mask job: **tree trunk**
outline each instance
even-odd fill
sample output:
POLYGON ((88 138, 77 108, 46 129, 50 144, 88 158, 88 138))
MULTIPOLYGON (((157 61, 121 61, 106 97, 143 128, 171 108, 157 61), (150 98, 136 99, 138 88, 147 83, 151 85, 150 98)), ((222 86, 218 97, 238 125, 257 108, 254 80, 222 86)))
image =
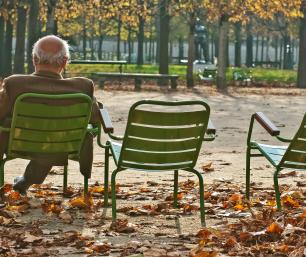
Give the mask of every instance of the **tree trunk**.
POLYGON ((270 43, 270 38, 271 37, 267 36, 266 41, 266 61, 270 61, 270 57, 269 53, 270 49, 269 45, 270 43))
POLYGON ((5 77, 11 75, 12 73, 12 51, 13 33, 13 25, 11 20, 7 20, 6 23, 6 30, 5 39, 4 50, 5 48, 4 55, 4 61, 5 59, 4 68, 4 75, 5 77))
POLYGON ((261 62, 265 61, 264 60, 264 54, 265 40, 264 36, 262 36, 261 39, 261 62))
POLYGON ((284 57, 283 55, 283 69, 290 69, 292 68, 291 61, 291 42, 290 35, 285 35, 284 37, 283 47, 284 52, 283 50, 284 57))
POLYGON ((227 85, 226 82, 226 72, 227 64, 226 66, 227 58, 227 41, 229 24, 228 17, 227 15, 223 14, 220 19, 219 28, 219 38, 218 61, 218 65, 217 80, 216 81, 218 90, 222 91, 226 90, 227 85))
POLYGON ((119 14, 118 20, 117 41, 117 60, 120 60, 121 58, 121 46, 120 48, 121 42, 121 29, 122 23, 120 15, 119 14))
POLYGON ((255 62, 258 62, 259 52, 259 36, 257 33, 256 38, 255 53, 255 62))
POLYGON ((155 20, 156 26, 155 24, 156 30, 156 48, 155 59, 157 64, 159 64, 160 52, 160 43, 161 39, 160 30, 161 24, 160 15, 160 11, 161 1, 163 0, 159 0, 158 5, 158 10, 155 20))
POLYGON ((180 36, 178 40, 179 50, 178 63, 180 63, 180 59, 181 61, 184 57, 184 42, 182 36, 180 36))
POLYGON ((162 74, 168 74, 169 72, 169 56, 168 52, 169 34, 169 28, 170 18, 168 12, 168 0, 160 0, 160 46, 159 67, 159 73, 162 74))
MULTIPOLYGON (((0 55, 1 57, 4 56, 4 37, 5 33, 4 32, 4 26, 5 24, 3 16, 0 16, 0 55)), ((4 70, 4 58, 0 58, 0 77, 3 77, 4 73, 3 74, 4 70)))
POLYGON ((214 37, 215 37, 214 33, 211 33, 211 63, 214 63, 215 53, 215 43, 214 45, 215 40, 214 37))
POLYGON ((38 24, 39 10, 39 0, 30 0, 29 3, 30 3, 29 16, 28 26, 28 30, 27 35, 28 33, 27 44, 27 57, 28 73, 32 73, 34 70, 32 59, 32 48, 39 36, 39 28, 38 24))
POLYGON ((187 86, 189 88, 194 87, 193 68, 193 63, 196 57, 196 50, 195 48, 197 47, 195 43, 195 26, 196 20, 195 13, 193 12, 190 13, 189 27, 188 46, 188 57, 187 72, 186 76, 187 86))
POLYGON ((277 62, 278 60, 278 49, 279 41, 278 36, 275 36, 275 57, 274 61, 277 62))
POLYGON ((137 58, 137 65, 143 65, 144 61, 143 51, 144 39, 144 22, 145 22, 142 16, 139 16, 139 24, 137 38, 138 36, 138 41, 137 58))
POLYGON ((300 88, 306 88, 306 42, 306 9, 304 6, 303 11, 304 17, 300 19, 300 23, 299 40, 300 38, 299 47, 299 58, 298 67, 297 82, 297 86, 300 88))
POLYGON ((153 44, 152 46, 153 42, 153 35, 152 28, 153 24, 151 22, 150 30, 149 45, 149 54, 148 59, 151 64, 152 60, 152 50, 153 44))
POLYGON ((246 66, 248 67, 252 67, 253 61, 253 40, 252 29, 252 25, 251 20, 246 26, 246 32, 247 36, 246 43, 246 66))
POLYGON ((25 61, 25 41, 26 25, 26 21, 27 9, 22 5, 18 7, 17 13, 18 21, 17 19, 16 38, 16 44, 14 62, 14 73, 24 73, 25 71, 24 67, 25 61))
POLYGON ((55 34, 56 35, 57 33, 55 17, 55 12, 56 4, 57 0, 48 0, 47 3, 47 18, 46 29, 46 33, 47 35, 51 34, 55 34))
POLYGON ((241 67, 241 24, 242 23, 239 22, 235 23, 235 67, 241 67))
POLYGON ((102 60, 102 54, 103 40, 104 38, 102 28, 102 21, 99 21, 99 40, 98 45, 99 43, 98 48, 98 59, 101 60, 102 60))
POLYGON ((84 15, 83 18, 83 33, 82 40, 83 44, 82 42, 83 50, 83 60, 86 60, 87 58, 87 34, 86 19, 86 15, 84 15))
POLYGON ((129 26, 128 33, 128 62, 130 65, 131 61, 132 49, 131 34, 131 29, 129 26))
POLYGON ((280 58, 281 68, 283 68, 283 39, 281 39, 280 42, 280 58))

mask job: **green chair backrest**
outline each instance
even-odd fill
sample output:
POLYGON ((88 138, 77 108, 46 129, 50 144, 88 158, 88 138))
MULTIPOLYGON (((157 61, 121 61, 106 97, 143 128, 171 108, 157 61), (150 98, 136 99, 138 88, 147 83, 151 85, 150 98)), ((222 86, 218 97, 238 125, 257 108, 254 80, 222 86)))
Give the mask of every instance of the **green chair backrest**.
POLYGON ((209 106, 203 101, 192 101, 170 102, 147 100, 135 103, 130 109, 120 157, 118 163, 118 168, 129 168, 145 170, 170 170, 188 168, 193 168, 196 163, 207 126, 209 120, 210 110, 209 106), (155 107, 163 108, 159 111, 154 111, 155 107), (183 112, 177 110, 184 108, 183 112))
POLYGON ((280 167, 289 168, 302 169, 306 169, 306 114, 305 114, 299 129, 291 142, 288 147, 279 165, 280 167))
POLYGON ((79 154, 91 114, 92 102, 91 98, 84 94, 79 93, 55 95, 27 93, 21 95, 16 99, 13 111, 8 150, 8 158, 23 157, 30 158, 29 156, 37 154, 79 154))

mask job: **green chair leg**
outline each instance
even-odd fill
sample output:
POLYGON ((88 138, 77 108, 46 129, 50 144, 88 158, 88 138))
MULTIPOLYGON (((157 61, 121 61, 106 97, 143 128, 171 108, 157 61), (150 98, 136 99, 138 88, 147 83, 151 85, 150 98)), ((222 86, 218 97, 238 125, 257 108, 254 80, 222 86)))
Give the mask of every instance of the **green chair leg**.
POLYGON ((120 170, 116 170, 112 173, 111 180, 111 187, 112 203, 112 221, 115 222, 116 220, 116 176, 119 171, 120 170))
MULTIPOLYGON (((1 189, 4 185, 4 167, 6 160, 0 160, 0 187, 1 189)), ((4 195, 4 191, 2 190, 0 190, 0 198, 2 202, 4 195)))
POLYGON ((249 200, 250 198, 250 163, 251 155, 250 157, 251 151, 251 150, 248 146, 246 156, 246 199, 249 200))
POLYGON ((84 196, 87 196, 88 194, 88 178, 84 177, 84 196))
POLYGON ((64 167, 63 183, 63 192, 66 192, 67 191, 68 179, 68 167, 66 164, 64 167))
POLYGON ((109 179, 109 160, 110 146, 107 142, 105 149, 105 161, 104 166, 105 170, 104 175, 104 207, 108 207, 108 197, 109 179))
POLYGON ((279 189, 278 180, 278 174, 280 171, 278 168, 274 173, 274 184, 275 194, 277 206, 277 210, 280 211, 282 210, 281 201, 280 193, 279 189))
POLYGON ((174 192, 173 196, 174 200, 173 204, 174 208, 177 208, 178 206, 177 196, 178 194, 178 170, 175 170, 174 173, 174 192))
POLYGON ((205 213, 204 196, 204 184, 202 175, 196 170, 194 169, 193 168, 192 172, 197 175, 197 176, 199 180, 199 185, 200 201, 200 208, 201 220, 201 224, 204 228, 206 226, 205 217, 205 213))

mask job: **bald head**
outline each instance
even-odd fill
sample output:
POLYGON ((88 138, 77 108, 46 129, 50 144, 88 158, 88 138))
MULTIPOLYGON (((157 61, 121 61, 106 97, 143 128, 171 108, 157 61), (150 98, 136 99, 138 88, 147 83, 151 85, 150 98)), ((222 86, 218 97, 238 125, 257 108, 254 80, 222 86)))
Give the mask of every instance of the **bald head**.
POLYGON ((54 68, 60 68, 65 66, 67 62, 70 57, 69 51, 69 47, 67 42, 58 37, 53 35, 49 35, 44 37, 40 39, 34 44, 32 54, 34 64, 36 67, 40 65, 46 66, 48 69, 49 65, 51 69, 54 68))

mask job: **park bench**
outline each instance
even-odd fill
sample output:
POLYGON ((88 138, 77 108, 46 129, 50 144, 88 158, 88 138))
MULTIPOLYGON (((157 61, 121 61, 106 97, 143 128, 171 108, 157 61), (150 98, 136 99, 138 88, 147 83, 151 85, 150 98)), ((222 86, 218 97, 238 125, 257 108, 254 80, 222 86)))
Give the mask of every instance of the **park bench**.
POLYGON ((256 61, 252 64, 256 67, 256 66, 268 68, 279 68, 281 67, 281 63, 277 61, 256 61))
POLYGON ((215 68, 211 68, 205 67, 202 73, 203 74, 199 74, 200 79, 204 81, 212 81, 216 79, 217 71, 217 69, 215 68))
POLYGON ((69 63, 74 64, 80 64, 85 65, 89 64, 104 65, 110 64, 108 65, 119 65, 119 72, 122 73, 123 69, 123 65, 127 65, 127 61, 123 60, 114 61, 110 60, 77 60, 73 60, 69 63))
POLYGON ((135 83, 135 90, 140 90, 141 88, 142 80, 145 79, 153 79, 157 80, 160 84, 164 84, 161 82, 165 80, 170 80, 172 89, 176 89, 177 87, 177 81, 179 77, 178 75, 160 74, 155 74, 135 73, 121 73, 101 72, 91 74, 96 78, 103 78, 103 83, 105 79, 123 79, 121 78, 130 79, 134 79, 135 83))
POLYGON ((233 80, 237 86, 244 85, 250 85, 252 81, 252 78, 251 71, 238 70, 234 70, 236 71, 233 71, 233 80))

